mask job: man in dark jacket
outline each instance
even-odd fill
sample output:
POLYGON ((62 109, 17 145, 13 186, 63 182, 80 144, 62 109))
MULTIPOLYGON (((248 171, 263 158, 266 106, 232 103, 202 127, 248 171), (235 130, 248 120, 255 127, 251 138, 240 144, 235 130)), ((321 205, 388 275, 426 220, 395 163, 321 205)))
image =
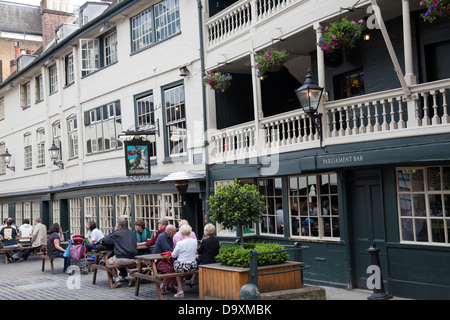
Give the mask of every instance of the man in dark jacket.
MULTIPOLYGON (((128 223, 127 219, 119 218, 117 222, 118 224, 116 228, 116 231, 111 234, 104 236, 103 243, 107 245, 112 245, 114 248, 114 256, 108 259, 109 265, 131 265, 135 264, 135 257, 137 254, 137 246, 136 237, 134 233, 128 228, 128 223)), ((127 276, 127 272, 126 268, 119 268, 120 277, 118 277, 117 271, 114 267, 111 271, 114 277, 115 282, 114 284, 114 288, 122 286, 120 280, 125 281, 125 277, 127 276)))

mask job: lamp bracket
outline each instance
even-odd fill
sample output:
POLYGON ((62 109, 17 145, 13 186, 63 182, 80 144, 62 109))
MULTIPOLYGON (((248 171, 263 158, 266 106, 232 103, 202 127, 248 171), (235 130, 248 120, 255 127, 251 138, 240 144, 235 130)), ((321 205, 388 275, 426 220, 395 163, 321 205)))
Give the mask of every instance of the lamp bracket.
MULTIPOLYGON (((160 136, 160 130, 159 119, 156 119, 156 124, 154 125, 150 125, 136 129, 132 130, 123 131, 123 133, 118 135, 118 137, 125 136, 144 136, 155 135, 157 134, 159 138, 160 136)), ((143 138, 132 138, 138 140, 143 138)))

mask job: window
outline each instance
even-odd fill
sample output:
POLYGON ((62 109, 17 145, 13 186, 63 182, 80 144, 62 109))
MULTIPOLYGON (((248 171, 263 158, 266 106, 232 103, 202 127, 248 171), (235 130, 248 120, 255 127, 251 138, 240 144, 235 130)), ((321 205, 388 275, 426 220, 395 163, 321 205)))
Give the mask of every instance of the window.
POLYGON ((49 94, 52 94, 58 91, 58 87, 57 70, 56 65, 54 65, 49 67, 49 94))
POLYGON ((99 199, 99 230, 105 235, 110 234, 114 231, 115 221, 114 223, 113 208, 114 210, 113 203, 113 196, 100 196, 99 199))
POLYGON ((94 197, 85 197, 84 200, 84 223, 85 227, 88 226, 89 221, 93 221, 96 222, 97 220, 97 209, 96 198, 94 197))
POLYGON ((86 145, 88 154, 111 150, 121 148, 123 144, 118 138, 118 136, 122 131, 120 102, 118 101, 84 112, 84 119, 86 135, 86 145))
POLYGON ((44 98, 44 87, 42 77, 42 75, 40 75, 35 78, 35 102, 39 102, 43 100, 44 98))
POLYGON ((282 182, 281 178, 270 179, 261 179, 258 181, 259 191, 261 195, 264 195, 266 204, 266 211, 263 216, 263 221, 261 225, 261 234, 278 235, 283 235, 284 231, 284 221, 282 203, 282 182))
POLYGON ((147 9, 131 19, 132 52, 136 52, 153 44, 163 40, 175 34, 180 32, 179 0, 165 0, 147 9))
POLYGON ((401 241, 419 243, 446 244, 450 244, 450 166, 437 166, 435 167, 417 167, 397 168, 397 190, 399 217, 400 237, 401 241))
POLYGON ((337 174, 331 173, 329 174, 309 175, 289 177, 289 193, 291 232, 291 236, 297 236, 317 238, 340 238, 339 219, 337 184, 337 174))
POLYGON ((30 82, 28 82, 26 83, 21 85, 20 88, 20 105, 22 108, 26 108, 31 106, 31 99, 30 82))
MULTIPOLYGON (((137 128, 142 128, 151 126, 155 125, 154 103, 154 99, 152 94, 149 95, 137 97, 135 103, 136 107, 137 123, 137 128)), ((156 141, 150 141, 149 157, 156 157, 156 141)))
POLYGON ((334 77, 334 96, 335 100, 339 99, 343 99, 355 96, 362 95, 365 93, 364 76, 362 69, 358 69, 350 72, 339 75, 334 77))
POLYGON ((129 195, 117 195, 116 198, 116 203, 117 217, 120 218, 130 218, 131 216, 131 196, 129 195))
POLYGON ((72 53, 64 57, 65 75, 65 85, 67 86, 73 83, 74 83, 74 68, 73 59, 73 55, 72 53))
POLYGON ((45 165, 45 130, 42 128, 41 128, 36 131, 37 152, 37 166, 41 166, 45 165))
POLYGON ((156 37, 156 42, 163 40, 180 31, 179 1, 180 0, 166 0, 154 6, 155 15, 156 37))
MULTIPOLYGON (((6 172, 6 164, 3 156, 0 156, 0 174, 5 174, 6 172)), ((1 143, 0 144, 0 155, 4 154, 6 150, 6 146, 4 142, 3 142, 1 143)))
POLYGON ((77 119, 76 115, 71 115, 67 120, 67 124, 68 144, 69 158, 73 158, 78 157, 78 130, 77 119))
POLYGON ((99 68, 99 58, 98 43, 97 39, 81 39, 81 67, 82 77, 90 74, 99 68))
MULTIPOLYGON (((24 202, 23 205, 23 219, 28 219, 30 220, 30 224, 33 225, 33 222, 31 218, 31 202, 24 202)), ((27 235, 21 235, 24 236, 29 236, 27 235)))
POLYGON ((112 64, 118 61, 118 51, 117 32, 115 31, 113 32, 108 34, 103 38, 104 56, 104 65, 107 66, 112 64))
POLYGON ((81 199, 79 198, 71 198, 73 199, 69 199, 69 211, 70 229, 71 235, 81 234, 81 199))
POLYGON ((24 136, 24 168, 27 169, 31 168, 32 166, 32 150, 31 133, 26 133, 24 136))
POLYGON ((166 152, 169 156, 186 154, 187 150, 187 135, 185 113, 185 108, 184 85, 178 86, 164 90, 165 127, 167 138, 166 152))
POLYGON ((19 226, 23 224, 22 221, 23 221, 22 218, 23 203, 19 202, 21 203, 15 203, 15 222, 16 226, 19 226))
POLYGON ((32 204, 32 213, 31 220, 30 220, 33 224, 34 219, 40 217, 41 217, 40 210, 40 202, 38 201, 33 201, 32 204))
POLYGON ((0 120, 3 120, 5 117, 5 111, 4 98, 0 98, 0 120))
POLYGON ((60 148, 59 157, 60 158, 56 160, 62 160, 62 155, 61 136, 61 128, 60 121, 56 121, 52 126, 52 140, 56 147, 60 148))
POLYGON ((61 222, 61 218, 60 201, 58 200, 53 200, 52 203, 52 216, 53 220, 52 223, 57 223, 61 225, 60 220, 61 222))

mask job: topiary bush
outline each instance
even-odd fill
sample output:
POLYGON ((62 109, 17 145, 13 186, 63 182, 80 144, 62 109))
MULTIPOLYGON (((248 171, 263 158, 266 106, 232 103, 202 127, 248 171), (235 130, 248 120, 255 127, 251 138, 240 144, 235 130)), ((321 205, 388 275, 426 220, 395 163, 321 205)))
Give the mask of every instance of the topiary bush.
MULTIPOLYGON (((224 265, 229 266, 249 268, 249 256, 250 250, 254 249, 257 253, 284 250, 284 247, 277 243, 251 242, 242 246, 238 244, 226 244, 221 247, 219 253, 216 257, 216 261, 224 265)), ((273 253, 261 255, 258 255, 258 266, 274 265, 284 263, 288 258, 287 252, 280 252, 278 253, 273 253)))

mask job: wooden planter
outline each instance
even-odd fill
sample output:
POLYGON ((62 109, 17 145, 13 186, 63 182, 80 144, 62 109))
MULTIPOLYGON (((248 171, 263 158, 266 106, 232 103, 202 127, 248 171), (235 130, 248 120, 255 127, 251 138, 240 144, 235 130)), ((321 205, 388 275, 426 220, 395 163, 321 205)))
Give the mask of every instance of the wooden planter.
MULTIPOLYGON (((200 299, 215 299, 238 300, 241 287, 250 282, 250 273, 248 268, 230 267, 218 263, 214 264, 203 265, 199 266, 199 295, 200 299)), ((278 291, 301 288, 301 271, 298 270, 284 273, 271 275, 258 276, 258 286, 260 293, 278 291)), ((304 263, 300 262, 288 261, 282 264, 260 267, 258 269, 258 273, 276 272, 299 268, 304 263)))

